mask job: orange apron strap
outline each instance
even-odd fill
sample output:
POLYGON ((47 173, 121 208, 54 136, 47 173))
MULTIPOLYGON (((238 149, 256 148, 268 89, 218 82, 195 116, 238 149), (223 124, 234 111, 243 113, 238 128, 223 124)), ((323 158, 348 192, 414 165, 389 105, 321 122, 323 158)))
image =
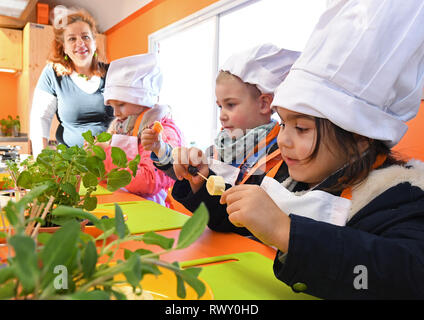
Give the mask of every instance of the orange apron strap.
MULTIPOLYGON (((373 164, 372 169, 375 169, 379 167, 386 161, 387 157, 387 155, 379 154, 376 159, 375 163, 373 164)), ((351 200, 352 198, 352 187, 347 187, 349 188, 344 189, 341 194, 341 197, 351 200)))
POLYGON ((150 109, 147 109, 143 111, 138 117, 135 123, 133 130, 132 136, 138 136, 139 130, 140 125, 143 117, 146 111, 150 109))
MULTIPOLYGON (((281 156, 280 150, 278 149, 277 149, 269 155, 261 159, 251 169, 243 178, 240 184, 244 184, 249 177, 261 167, 269 161, 277 157, 277 156, 281 156)), ((277 165, 273 167, 274 168, 269 171, 275 170, 273 177, 276 173, 283 162, 282 159, 277 165)), ((271 172, 270 175, 272 174, 271 172)))
MULTIPOLYGON (((280 130, 280 126, 277 124, 275 124, 275 125, 267 135, 264 140, 263 138, 246 157, 243 162, 243 163, 251 156, 255 153, 262 147, 262 148, 266 148, 273 139, 277 136, 278 136, 280 130)), ((241 166, 242 165, 238 166, 241 167, 241 166)))
POLYGON ((283 162, 285 161, 282 160, 278 161, 276 165, 273 166, 271 170, 270 169, 266 175, 267 176, 271 178, 274 178, 282 164, 283 164, 283 162))

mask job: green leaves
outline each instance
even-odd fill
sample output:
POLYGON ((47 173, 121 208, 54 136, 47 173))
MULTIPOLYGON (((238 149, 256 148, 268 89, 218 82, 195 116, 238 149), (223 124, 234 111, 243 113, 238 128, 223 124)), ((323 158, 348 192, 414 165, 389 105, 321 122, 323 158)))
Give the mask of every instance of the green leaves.
POLYGON ((200 237, 204 230, 208 222, 209 216, 206 206, 202 202, 198 209, 194 212, 192 217, 184 224, 180 233, 177 246, 177 249, 182 249, 187 247, 200 237))
POLYGON ((106 142, 110 140, 112 136, 111 134, 106 132, 104 132, 100 133, 97 137, 97 141, 100 142, 106 142))
POLYGON ((205 293, 206 287, 202 281, 197 278, 202 268, 190 268, 177 273, 176 272, 177 282, 177 295, 181 298, 186 298, 186 288, 185 290, 184 282, 191 286, 197 293, 199 298, 205 293))
POLYGON ((132 172, 134 177, 135 177, 137 172, 139 161, 140 163, 140 156, 138 153, 137 155, 134 159, 129 162, 128 166, 129 168, 132 172))
POLYGON ((111 154, 113 165, 114 163, 117 167, 122 168, 126 167, 127 163, 127 158, 125 152, 121 149, 116 147, 112 147, 111 150, 111 154))
POLYGON ((53 235, 48 241, 43 249, 41 253, 41 257, 43 264, 48 268, 53 267, 57 265, 67 265, 76 246, 80 230, 80 225, 76 220, 71 220, 58 230, 53 235), (57 245, 60 243, 60 246, 57 245))
POLYGON ((101 221, 97 217, 90 213, 84 211, 84 210, 77 208, 73 208, 64 206, 60 206, 58 207, 52 211, 52 215, 60 217, 76 218, 83 219, 87 219, 95 225, 100 225, 101 221))
POLYGON ((98 181, 97 176, 92 173, 93 172, 88 172, 88 173, 84 175, 82 180, 84 187, 88 188, 90 187, 94 187, 98 185, 98 181))
POLYGON ((143 235, 143 243, 157 245, 164 249, 171 249, 173 245, 174 241, 174 239, 165 237, 154 232, 148 232, 143 235))
POLYGON ((122 239, 125 236, 126 232, 125 224, 123 215, 122 210, 119 205, 115 203, 115 225, 118 236, 122 239))
POLYGON ((134 287, 141 287, 141 282, 145 274, 159 275, 164 267, 170 270, 177 276, 177 290, 180 297, 185 297, 186 284, 194 288, 200 297, 205 291, 204 285, 198 278, 200 268, 181 269, 177 263, 172 264, 160 260, 160 255, 174 250, 186 248, 202 234, 208 220, 208 215, 205 205, 201 205, 183 227, 176 245, 175 240, 153 232, 137 235, 130 235, 122 209, 115 203, 115 218, 101 219, 82 209, 92 211, 97 205, 97 198, 91 196, 101 179, 107 179, 108 189, 113 191, 126 186, 137 173, 140 156, 128 162, 125 153, 118 148, 112 148, 112 159, 117 167, 106 173, 103 160, 107 157, 102 149, 95 143, 109 141, 110 135, 105 133, 93 138, 91 131, 83 135, 87 142, 84 148, 59 145, 56 150, 44 149, 35 162, 25 162, 25 169, 20 173, 15 167, 20 187, 32 189, 19 202, 11 202, 4 208, 7 218, 14 229, 14 236, 4 233, 0 234, 13 249, 15 255, 6 262, 8 266, 0 268, 0 298, 8 298, 12 297, 42 299, 108 299, 112 296, 123 299, 123 294, 116 293, 114 284, 121 283, 123 278, 114 277, 120 274, 124 274, 126 281, 134 287), (62 227, 54 234, 40 233, 36 242, 23 232, 29 221, 42 222, 40 218, 27 218, 33 204, 46 203, 52 196, 55 200, 49 218, 53 217, 62 227), (154 252, 141 248, 133 252, 124 249, 124 261, 115 259, 116 249, 129 240, 139 240, 148 245, 157 245, 163 249, 154 252), (89 219, 103 234, 95 239, 90 234, 82 233, 79 221, 89 219), (81 179, 88 192, 81 198, 77 191, 76 184, 81 179), (103 264, 98 263, 99 257, 110 258, 103 264), (108 237, 115 233, 118 237, 108 237))
POLYGON ((87 130, 89 131, 82 133, 82 135, 85 140, 86 141, 90 144, 94 144, 94 138, 92 134, 91 130, 87 130))
POLYGON ((39 270, 37 264, 37 258, 35 252, 35 242, 31 238, 21 235, 17 235, 10 238, 8 242, 13 248, 15 252, 14 262, 14 271, 16 275, 21 283, 24 289, 29 292, 33 291, 40 271, 39 270))
POLYGON ((93 242, 89 241, 86 246, 83 261, 82 269, 84 276, 84 278, 89 278, 94 273, 98 257, 96 248, 93 242))
POLYGON ((25 189, 30 189, 32 185, 32 179, 31 174, 27 171, 23 171, 19 176, 17 180, 17 185, 25 189))
POLYGON ((127 171, 125 170, 117 171, 116 172, 114 168, 109 174, 107 180, 107 190, 112 191, 112 192, 117 190, 128 185, 131 181, 131 174, 127 171))

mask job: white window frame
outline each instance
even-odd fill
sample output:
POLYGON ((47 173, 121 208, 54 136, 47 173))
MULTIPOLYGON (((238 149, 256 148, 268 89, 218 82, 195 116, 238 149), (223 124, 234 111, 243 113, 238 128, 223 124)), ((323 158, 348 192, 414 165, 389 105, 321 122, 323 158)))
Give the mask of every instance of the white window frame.
MULTIPOLYGON (((220 32, 219 27, 220 25, 219 20, 221 16, 230 13, 234 10, 238 10, 245 6, 253 4, 261 0, 220 0, 176 22, 153 33, 148 36, 148 49, 150 53, 158 52, 158 43, 162 40, 168 37, 205 20, 215 17, 215 24, 216 26, 214 40, 215 45, 214 46, 213 61, 211 61, 213 69, 214 70, 218 71, 220 61, 219 61, 219 38, 220 32)), ((216 136, 218 132, 219 114, 218 108, 213 108, 212 132, 212 136, 216 136)), ((336 4, 339 0, 326 0, 327 8, 336 4)), ((216 99, 214 93, 211 99, 211 106, 216 105, 216 99)), ((215 79, 211 79, 211 86, 215 87, 215 79)))
MULTIPOLYGON (((215 26, 216 26, 214 39, 215 45, 214 44, 215 49, 213 55, 213 60, 212 62, 214 70, 218 71, 219 43, 219 17, 220 15, 231 11, 242 6, 251 4, 260 0, 221 0, 196 12, 191 15, 176 22, 153 33, 148 36, 148 47, 149 53, 158 52, 158 43, 169 36, 182 31, 187 28, 188 28, 205 20, 215 17, 215 26)), ((218 108, 213 108, 213 111, 212 136, 216 136, 218 132, 218 108)), ((216 99, 214 95, 211 98, 211 106, 214 106, 216 99)), ((211 86, 215 87, 215 79, 211 79, 211 86)))

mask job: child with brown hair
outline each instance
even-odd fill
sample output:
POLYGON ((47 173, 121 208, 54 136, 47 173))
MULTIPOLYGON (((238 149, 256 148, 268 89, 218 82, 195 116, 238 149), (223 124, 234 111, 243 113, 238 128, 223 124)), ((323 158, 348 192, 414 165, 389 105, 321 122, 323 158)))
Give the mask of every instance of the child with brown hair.
POLYGON ((281 128, 278 138, 279 148, 290 175, 282 184, 266 177, 260 186, 244 185, 234 187, 224 192, 220 202, 227 205, 228 218, 234 225, 247 228, 260 240, 279 249, 274 261, 274 272, 276 277, 294 289, 322 298, 333 299, 424 299, 424 163, 412 160, 407 163, 395 157, 390 149, 400 141, 407 129, 405 122, 417 114, 424 82, 424 35, 421 31, 424 20, 424 4, 418 0, 409 2, 408 8, 397 0, 379 1, 350 0, 338 2, 324 13, 301 56, 296 62, 286 79, 277 89, 272 105, 281 119, 281 128), (335 217, 324 222, 323 217, 335 217))
POLYGON ((150 158, 150 152, 144 148, 140 141, 140 137, 143 131, 158 122, 162 130, 160 134, 164 142, 176 146, 180 146, 183 140, 181 132, 172 119, 169 106, 157 104, 162 83, 162 74, 155 54, 142 54, 123 58, 111 62, 106 79, 104 98, 105 104, 113 106, 115 119, 111 124, 109 130, 113 135, 110 145, 103 146, 106 153, 105 167, 107 171, 114 167, 111 156, 113 145, 124 150, 129 161, 139 154, 141 159, 139 163, 136 176, 126 188, 130 192, 134 193, 163 205, 170 206, 166 201, 168 188, 170 188, 175 181, 156 168, 150 158))
MULTIPOLYGON (((222 129, 215 140, 215 144, 204 153, 196 148, 179 148, 177 152, 180 162, 172 162, 170 148, 166 147, 168 151, 162 154, 169 154, 160 161, 156 158, 155 165, 178 179, 173 188, 172 193, 173 198, 184 205, 188 210, 193 211, 204 201, 210 213, 209 227, 214 230, 228 232, 235 232, 245 235, 251 235, 247 230, 234 227, 228 220, 226 206, 219 203, 219 197, 211 196, 206 189, 206 184, 201 175, 205 177, 216 175, 223 177, 227 187, 242 184, 260 184, 263 178, 268 175, 278 180, 287 176, 287 168, 282 163, 276 140, 279 130, 278 122, 271 119, 272 112, 270 107, 275 88, 282 82, 300 53, 279 48, 271 44, 263 44, 233 55, 223 64, 217 77, 215 90, 217 103, 220 109, 220 118, 222 129), (189 166, 194 166, 200 174, 193 174, 189 172, 189 166)), ((153 159, 159 151, 149 147, 152 142, 159 143, 158 135, 151 131, 145 130, 142 136, 143 145, 153 151, 152 155, 153 159)))

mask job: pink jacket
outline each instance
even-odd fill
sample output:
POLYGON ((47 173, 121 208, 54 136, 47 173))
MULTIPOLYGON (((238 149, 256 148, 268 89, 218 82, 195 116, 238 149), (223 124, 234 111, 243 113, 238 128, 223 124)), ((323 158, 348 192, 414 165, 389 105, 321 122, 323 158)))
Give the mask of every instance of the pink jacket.
MULTIPOLYGON (((155 167, 150 157, 151 152, 145 150, 138 140, 138 152, 141 158, 139 163, 137 172, 135 177, 133 177, 131 183, 126 186, 127 191, 141 196, 146 199, 154 201, 169 206, 169 203, 165 203, 169 187, 172 187, 175 181, 169 177, 163 172, 155 167)), ((167 117, 163 117, 160 121, 163 127, 162 136, 163 141, 174 147, 183 145, 183 140, 182 133, 175 124, 173 120, 167 117)), ((109 171, 116 166, 112 163, 111 152, 111 146, 105 147, 106 159, 104 162, 106 171, 109 171)), ((133 160, 128 157, 128 161, 133 160)))

